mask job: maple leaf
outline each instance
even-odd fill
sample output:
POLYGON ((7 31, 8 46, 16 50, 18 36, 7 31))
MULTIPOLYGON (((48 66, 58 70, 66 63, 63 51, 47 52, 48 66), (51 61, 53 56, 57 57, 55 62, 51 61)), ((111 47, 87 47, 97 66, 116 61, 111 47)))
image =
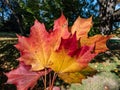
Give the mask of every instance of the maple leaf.
POLYGON ((23 61, 27 65, 31 65, 32 67, 31 69, 35 71, 44 69, 45 68, 49 67, 50 62, 48 62, 49 58, 51 54, 51 51, 56 49, 58 48, 61 41, 61 37, 64 38, 64 39, 69 37, 70 33, 68 31, 67 21, 63 14, 62 14, 60 18, 56 20, 55 19, 54 25, 54 29, 49 32, 46 31, 44 24, 41 23, 36 20, 34 24, 31 28, 30 36, 29 37, 19 36, 18 34, 18 44, 15 45, 16 48, 20 51, 21 55, 21 57, 17 60, 23 61))
POLYGON ((74 72, 70 73, 72 72, 65 73, 61 73, 57 75, 67 83, 71 84, 72 83, 81 83, 82 79, 88 78, 86 77, 89 76, 94 76, 92 75, 96 74, 97 71, 92 68, 88 66, 86 67, 80 71, 76 72, 74 72))
POLYGON ((108 35, 110 36, 104 35, 104 36, 99 34, 91 37, 82 37, 80 40, 81 47, 82 46, 87 45, 88 46, 92 45, 94 42, 95 44, 94 52, 97 53, 106 52, 104 51, 108 50, 107 46, 106 45, 106 41, 112 37, 114 35, 108 35))
POLYGON ((73 35, 76 31, 77 39, 77 41, 80 37, 87 36, 88 36, 88 32, 89 32, 92 26, 92 17, 91 17, 87 19, 79 17, 78 17, 71 28, 71 30, 70 30, 73 35))
POLYGON ((92 17, 91 17, 87 19, 82 18, 78 17, 71 28, 70 29, 70 30, 73 35, 76 31, 77 39, 78 41, 80 38, 80 42, 81 46, 92 46, 90 45, 95 44, 95 50, 94 48, 95 53, 99 53, 104 52, 109 49, 107 47, 106 45, 106 41, 114 35, 107 35, 109 36, 105 35, 104 36, 99 34, 91 37, 88 36, 88 32, 90 31, 92 24, 92 17))
MULTIPOLYGON (((35 72, 30 71, 30 69, 31 67, 26 65, 22 62, 21 61, 17 69, 15 69, 7 73, 6 74, 8 78, 8 79, 7 83, 14 84, 17 86, 17 90, 28 90, 28 88, 31 88, 32 89, 35 85, 36 84, 38 79, 42 76, 45 75, 45 71, 41 71, 35 72)), ((49 72, 48 70, 46 74, 51 71, 49 69, 49 72)))
POLYGON ((82 78, 83 79, 85 79, 86 76, 84 75, 79 72, 75 72, 69 73, 71 72, 67 73, 62 73, 58 74, 58 78, 59 77, 67 83, 71 84, 72 83, 81 83, 82 78))
POLYGON ((53 68, 51 69, 58 73, 73 72, 79 71, 86 67, 88 64, 97 54, 93 53, 91 53, 92 49, 93 51, 94 45, 90 46, 87 46, 79 47, 78 44, 73 44, 76 43, 77 43, 76 35, 74 33, 74 35, 67 39, 62 39, 61 44, 58 50, 57 51, 53 51, 51 54, 50 58, 51 64, 50 68, 53 68))
MULTIPOLYGON (((74 24, 70 29, 71 33, 69 32, 68 31, 68 23, 64 15, 62 13, 61 17, 54 21, 54 25, 53 30, 49 30, 49 32, 45 29, 45 25, 41 23, 36 20, 34 24, 31 28, 30 35, 29 37, 26 37, 18 35, 18 42, 19 43, 14 46, 19 50, 21 55, 18 59, 20 62, 20 64, 18 68, 6 74, 8 76, 8 80, 7 83, 11 83, 17 85, 18 90, 26 90, 30 87, 31 88, 33 88, 36 83, 36 82, 41 76, 45 75, 45 71, 40 71, 49 68, 56 72, 60 78, 64 79, 65 81, 72 82, 81 82, 81 79, 86 78, 87 74, 83 73, 83 71, 86 72, 92 72, 93 69, 90 69, 90 67, 88 67, 88 64, 98 53, 103 52, 107 49, 105 45, 106 40, 110 38, 112 36, 108 36, 96 35, 92 37, 88 37, 88 33, 92 25, 92 17, 87 19, 85 19, 78 17, 74 24), (72 80, 72 78, 75 78, 75 79, 72 80), (92 51, 94 50, 95 52, 92 51)), ((48 69, 48 71, 46 74, 50 71, 48 69)))

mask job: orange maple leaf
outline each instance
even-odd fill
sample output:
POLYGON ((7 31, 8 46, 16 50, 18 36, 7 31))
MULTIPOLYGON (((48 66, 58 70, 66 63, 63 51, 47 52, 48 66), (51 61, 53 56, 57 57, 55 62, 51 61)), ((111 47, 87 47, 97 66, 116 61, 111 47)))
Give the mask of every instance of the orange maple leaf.
POLYGON ((99 34, 91 37, 88 36, 88 32, 90 31, 92 24, 92 17, 91 17, 87 19, 82 18, 78 17, 71 28, 70 29, 70 30, 73 35, 76 31, 77 39, 78 41, 80 38, 80 45, 82 46, 86 45, 84 46, 92 46, 90 45, 95 44, 94 52, 97 53, 106 52, 104 51, 108 50, 107 46, 106 45, 106 41, 110 38, 114 36, 112 35, 104 35, 104 36, 99 34))
POLYGON ((88 46, 93 45, 91 44, 95 43, 94 52, 97 53, 106 52, 104 51, 108 50, 107 46, 106 45, 106 41, 114 35, 108 35, 110 36, 104 35, 104 36, 99 34, 91 37, 82 37, 80 40, 81 47, 82 46, 87 45, 88 46))
POLYGON ((88 36, 88 32, 89 32, 92 26, 92 17, 91 17, 87 19, 79 17, 78 17, 71 28, 71 30, 70 30, 73 35, 76 31, 77 39, 77 41, 80 37, 87 36, 88 36))
POLYGON ((15 45, 15 46, 19 51, 20 49, 21 57, 17 60, 23 61, 27 65, 31 65, 32 67, 31 69, 35 71, 44 69, 45 68, 49 67, 50 62, 49 64, 48 60, 51 54, 51 50, 53 50, 59 47, 60 41, 61 43, 61 38, 65 38, 64 39, 69 37, 70 33, 68 31, 67 21, 65 17, 63 16, 65 15, 61 15, 61 17, 59 19, 55 20, 54 24, 54 28, 50 33, 46 31, 44 24, 41 23, 36 20, 34 24, 31 28, 30 36, 29 37, 19 36, 18 34, 18 44, 15 45))

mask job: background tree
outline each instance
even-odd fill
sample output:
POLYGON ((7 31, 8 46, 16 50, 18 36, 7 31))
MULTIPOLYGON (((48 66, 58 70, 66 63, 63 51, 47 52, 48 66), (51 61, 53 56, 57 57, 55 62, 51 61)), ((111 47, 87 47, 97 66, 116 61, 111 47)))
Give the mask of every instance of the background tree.
POLYGON ((99 30, 100 30, 102 34, 110 34, 113 28, 114 21, 115 22, 116 22, 120 21, 120 8, 119 10, 115 10, 115 5, 116 7, 117 0, 99 0, 100 6, 100 11, 99 20, 100 18, 99 23, 100 23, 99 26, 99 30))
POLYGON ((29 33, 29 29, 31 25, 33 25, 34 20, 37 19, 42 22, 46 24, 48 31, 53 25, 53 20, 58 18, 61 14, 62 11, 68 19, 69 21, 69 25, 71 26, 77 17, 80 16, 86 18, 93 16, 94 24, 93 32, 91 33, 95 33, 110 34, 112 30, 112 26, 116 23, 113 22, 119 21, 119 17, 120 17, 119 13, 120 13, 118 9, 116 12, 115 8, 116 4, 120 1, 114 0, 75 0, 36 0, 1 0, 0 2, 1 12, 0 10, 1 14, 0 13, 2 23, 0 24, 3 25, 0 30, 5 31, 14 31, 20 33, 24 35, 27 33, 29 33), (10 24, 12 23, 16 28, 15 28, 10 24), (10 27, 6 29, 5 27, 10 27))

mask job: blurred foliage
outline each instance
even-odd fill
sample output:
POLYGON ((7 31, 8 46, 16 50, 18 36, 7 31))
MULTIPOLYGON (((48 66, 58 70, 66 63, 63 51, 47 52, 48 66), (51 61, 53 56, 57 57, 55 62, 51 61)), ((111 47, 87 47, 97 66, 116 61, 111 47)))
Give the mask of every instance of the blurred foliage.
MULTIPOLYGON (((90 30, 92 31, 90 34, 90 35, 98 33, 102 32, 101 31, 100 29, 99 31, 100 25, 105 26, 101 24, 101 22, 103 23, 105 22, 101 21, 102 16, 104 16, 104 18, 107 18, 108 15, 111 11, 108 11, 108 14, 105 15, 103 14, 105 13, 100 13, 101 8, 104 7, 105 10, 107 10, 109 6, 105 6, 106 4, 101 5, 102 3, 97 0, 51 0, 30 0, 1 0, 0 3, 0 9, 1 7, 0 14, 0 20, 1 18, 0 27, 0 31, 11 31, 23 34, 24 35, 28 34, 29 32, 30 27, 33 25, 35 19, 37 19, 45 24, 48 30, 52 28, 53 28, 53 21, 59 17, 60 17, 61 13, 65 13, 64 14, 69 21, 69 26, 71 26, 77 17, 80 16, 84 18, 89 18, 87 17, 93 16, 93 18, 94 24, 92 29, 90 30)), ((115 16, 119 17, 119 13, 115 16)), ((111 5, 113 5, 113 3, 111 0, 111 5)), ((109 1, 106 2, 109 3, 109 1)), ((112 9, 115 10, 115 8, 112 9)), ((111 29, 110 26, 109 28, 111 29)), ((112 17, 111 15, 110 17, 112 17)), ((118 17, 117 19, 119 19, 118 17)), ((103 1, 104 3, 104 0, 103 1)))
POLYGON ((109 71, 113 71, 119 73, 120 71, 120 69, 117 67, 120 66, 120 51, 118 50, 110 50, 112 51, 108 51, 104 53, 102 53, 95 57, 95 58, 89 65, 93 68, 97 70, 98 72, 105 71, 103 72, 109 71))
POLYGON ((120 86, 119 82, 120 84, 120 79, 114 74, 110 72, 102 72, 92 77, 87 77, 89 78, 84 80, 83 79, 82 84, 72 84, 69 90, 119 90, 120 86))
POLYGON ((1 41, 0 42, 0 70, 3 71, 9 71, 14 68, 18 65, 18 61, 16 59, 18 58, 19 54, 15 47, 13 46, 17 41, 13 40, 9 40, 3 41, 5 40, 1 41))
POLYGON ((7 72, 11 70, 12 70, 18 66, 18 61, 16 60, 19 56, 19 53, 13 45, 18 42, 17 41, 16 39, 15 41, 13 37, 13 41, 11 37, 10 39, 12 40, 10 40, 7 38, 1 38, 0 36, 1 41, 0 39, 0 89, 3 90, 16 90, 16 89, 15 85, 7 84, 4 83, 7 81, 7 77, 5 76, 3 72, 7 72), (5 39, 7 40, 4 40, 5 39))

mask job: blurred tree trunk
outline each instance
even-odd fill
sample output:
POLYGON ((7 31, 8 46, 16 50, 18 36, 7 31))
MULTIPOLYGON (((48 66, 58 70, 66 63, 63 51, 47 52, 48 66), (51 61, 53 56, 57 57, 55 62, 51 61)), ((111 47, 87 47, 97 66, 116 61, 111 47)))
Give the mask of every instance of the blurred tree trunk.
POLYGON ((100 6, 100 16, 99 14, 100 24, 99 29, 101 33, 101 34, 108 35, 111 33, 113 21, 113 16, 115 9, 116 1, 118 0, 99 0, 100 6))
POLYGON ((101 34, 105 35, 109 35, 112 31, 113 23, 116 22, 120 21, 120 8, 119 10, 115 10, 116 3, 118 3, 117 0, 99 0, 100 6, 100 13, 99 17, 100 21, 99 27, 98 27, 101 33, 101 34))

